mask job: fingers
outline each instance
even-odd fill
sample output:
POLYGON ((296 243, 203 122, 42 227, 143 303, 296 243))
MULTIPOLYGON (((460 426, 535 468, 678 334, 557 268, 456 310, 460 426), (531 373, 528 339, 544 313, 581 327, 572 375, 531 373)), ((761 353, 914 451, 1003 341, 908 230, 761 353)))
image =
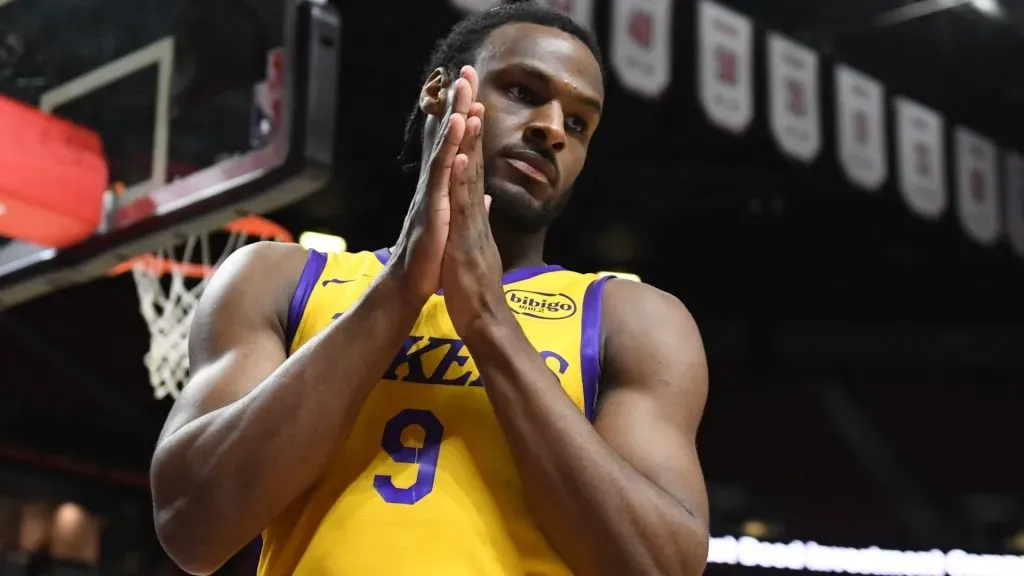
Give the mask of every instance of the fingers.
POLYGON ((459 148, 459 152, 469 155, 473 153, 477 150, 480 137, 482 133, 482 118, 479 116, 469 116, 465 121, 465 130, 463 138, 459 148))
POLYGON ((479 86, 479 79, 475 69, 471 66, 464 66, 460 72, 460 76, 454 83, 452 87, 452 95, 450 105, 450 113, 457 113, 465 116, 469 116, 478 96, 479 86))
POLYGON ((453 84, 449 111, 442 123, 440 137, 435 144, 430 166, 428 180, 428 189, 431 197, 430 202, 433 209, 440 209, 455 205, 452 199, 453 188, 459 180, 464 183, 465 198, 469 199, 468 179, 472 177, 469 159, 479 157, 477 142, 482 132, 483 105, 475 101, 479 88, 479 78, 472 66, 463 66, 460 76, 453 84), (465 162, 460 175, 455 174, 456 156, 462 156, 466 160, 459 160, 460 165, 465 162))
POLYGON ((475 100, 475 95, 474 88, 466 78, 458 78, 453 85, 452 105, 451 114, 457 114, 468 115, 475 100))
MULTIPOLYGON (((485 108, 483 104, 476 102, 471 105, 466 117, 466 129, 462 143, 459 151, 469 154, 480 149, 479 142, 482 136, 485 108)), ((471 161, 475 159, 470 156, 471 161)))
POLYGON ((466 121, 465 133, 452 167, 450 182, 450 201, 453 223, 469 216, 472 212, 477 211, 484 205, 482 151, 481 153, 482 117, 478 115, 469 117, 466 121))
POLYGON ((468 66, 463 66, 460 72, 460 77, 468 82, 470 86, 472 102, 476 102, 478 98, 479 86, 479 79, 478 74, 473 66, 466 65, 468 66))
POLYGON ((452 172, 453 164, 466 133, 466 119, 460 114, 452 114, 448 119, 438 145, 431 160, 427 185, 431 209, 439 209, 446 208, 449 194, 448 185, 452 172))
POLYGON ((469 158, 466 154, 458 153, 455 158, 452 165, 449 189, 450 196, 451 216, 453 225, 466 218, 472 206, 469 189, 469 175, 470 165, 469 158))
POLYGON ((468 168, 469 192, 472 201, 481 205, 484 201, 484 170, 482 134, 485 111, 483 104, 478 104, 473 110, 474 114, 467 119, 467 126, 460 151, 465 150, 470 163, 468 168))

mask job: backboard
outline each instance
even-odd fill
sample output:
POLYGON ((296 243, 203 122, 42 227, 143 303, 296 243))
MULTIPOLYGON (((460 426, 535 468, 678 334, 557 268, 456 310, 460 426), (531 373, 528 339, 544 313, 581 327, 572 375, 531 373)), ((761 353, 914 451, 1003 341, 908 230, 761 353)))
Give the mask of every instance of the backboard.
MULTIPOLYGON (((117 264, 222 225, 241 216, 263 213, 302 199, 327 184, 332 168, 340 43, 340 20, 336 10, 321 0, 0 0, 0 97, 25 104, 99 135, 109 175, 108 190, 94 208, 102 214, 96 233, 61 249, 8 238, 0 240, 0 309, 101 276, 117 264)), ((15 145, 29 137, 0 128, 0 137, 15 145)), ((68 190, 33 190, 63 202, 68 190)))

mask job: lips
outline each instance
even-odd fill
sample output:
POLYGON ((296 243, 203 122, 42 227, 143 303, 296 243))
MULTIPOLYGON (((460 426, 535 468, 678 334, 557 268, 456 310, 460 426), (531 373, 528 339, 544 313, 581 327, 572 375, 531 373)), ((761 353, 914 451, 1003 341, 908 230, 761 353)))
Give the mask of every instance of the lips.
POLYGON ((553 185, 557 180, 557 170, 553 164, 540 155, 532 152, 523 150, 511 152, 505 155, 512 165, 532 178, 546 184, 553 185))

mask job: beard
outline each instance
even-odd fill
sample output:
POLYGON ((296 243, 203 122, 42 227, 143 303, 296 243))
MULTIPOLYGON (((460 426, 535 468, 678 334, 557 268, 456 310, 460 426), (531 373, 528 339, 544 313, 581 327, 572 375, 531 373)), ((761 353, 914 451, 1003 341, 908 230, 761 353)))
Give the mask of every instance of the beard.
POLYGON ((485 191, 492 199, 490 218, 492 223, 507 231, 519 234, 533 234, 546 230, 563 211, 572 195, 572 188, 559 195, 554 195, 545 202, 539 201, 522 188, 503 182, 495 182, 488 178, 485 181, 485 191))

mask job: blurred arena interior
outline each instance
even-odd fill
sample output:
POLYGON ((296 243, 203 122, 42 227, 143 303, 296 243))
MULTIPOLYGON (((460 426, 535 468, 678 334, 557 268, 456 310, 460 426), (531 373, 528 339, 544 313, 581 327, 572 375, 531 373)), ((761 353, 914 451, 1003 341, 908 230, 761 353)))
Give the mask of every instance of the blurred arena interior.
MULTIPOLYGON (((711 367, 711 391, 699 445, 711 499, 713 537, 707 575, 808 574, 1024 576, 1024 468, 1013 463, 1024 380, 1024 156, 1024 4, 1002 0, 547 0, 596 30, 609 63, 607 112, 573 204, 550 235, 548 259, 575 270, 631 274, 684 300, 701 326, 711 367)), ((400 3, 252 0, 0 0, 0 297, 0 574, 177 574, 153 535, 147 469, 157 435, 187 367, 180 363, 190 302, 222 252, 262 237, 337 249, 379 249, 396 237, 413 184, 396 165, 405 120, 429 46, 467 11, 487 8, 494 0, 433 0, 400 3), (135 260, 149 252, 194 263, 170 286, 160 260, 135 260)), ((258 543, 219 572, 251 575, 258 543)))

